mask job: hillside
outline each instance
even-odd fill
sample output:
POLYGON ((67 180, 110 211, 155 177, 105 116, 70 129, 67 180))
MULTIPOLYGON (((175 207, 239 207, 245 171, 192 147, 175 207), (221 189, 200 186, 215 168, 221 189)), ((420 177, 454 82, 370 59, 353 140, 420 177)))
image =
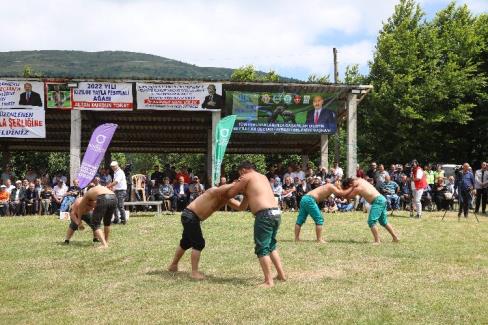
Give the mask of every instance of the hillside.
POLYGON ((194 79, 208 79, 225 80, 230 78, 233 70, 226 68, 201 67, 154 55, 139 53, 119 51, 87 52, 75 51, 44 50, 46 51, 24 51, 0 52, 0 76, 23 76, 24 65, 30 65, 34 72, 46 77, 83 77, 87 78, 94 77, 121 78, 146 78, 169 79, 173 78, 194 79))

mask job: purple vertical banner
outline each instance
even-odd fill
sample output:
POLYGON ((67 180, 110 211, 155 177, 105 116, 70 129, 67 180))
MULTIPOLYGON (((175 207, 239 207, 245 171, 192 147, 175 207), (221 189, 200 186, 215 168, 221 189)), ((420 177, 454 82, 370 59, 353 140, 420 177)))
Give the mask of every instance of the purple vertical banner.
POLYGON ((107 123, 99 126, 95 129, 91 137, 78 174, 79 186, 83 189, 90 183, 97 173, 100 163, 103 158, 118 125, 116 124, 107 123))

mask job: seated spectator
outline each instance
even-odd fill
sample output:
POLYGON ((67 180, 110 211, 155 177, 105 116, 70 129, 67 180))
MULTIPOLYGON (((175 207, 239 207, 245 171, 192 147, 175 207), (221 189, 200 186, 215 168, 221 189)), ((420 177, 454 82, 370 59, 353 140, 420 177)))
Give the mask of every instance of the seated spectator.
POLYGON ((399 189, 400 189, 399 193, 400 197, 400 203, 403 209, 410 209, 409 205, 411 202, 412 197, 411 184, 408 180, 407 176, 406 175, 402 175, 401 181, 399 185, 399 189))
POLYGON ((32 215, 36 214, 39 210, 39 203, 40 193, 36 190, 35 185, 32 181, 28 188, 25 192, 25 204, 26 212, 28 215, 32 215))
POLYGON ((221 178, 220 176, 220 181, 218 185, 219 186, 221 186, 227 184, 227 180, 226 177, 222 176, 221 178))
POLYGON ((332 194, 323 202, 324 206, 323 210, 326 212, 331 213, 335 213, 338 209, 337 204, 336 206, 335 196, 332 194))
POLYGON ((190 202, 194 200, 199 196, 205 191, 204 186, 201 184, 198 176, 194 176, 193 178, 193 182, 189 185, 189 193, 190 191, 189 202, 190 202))
POLYGON ((365 178, 366 176, 364 170, 362 169, 361 168, 359 164, 357 164, 356 171, 356 177, 359 178, 365 178))
POLYGON ((425 207, 425 210, 429 210, 432 211, 432 189, 428 184, 424 191, 421 198, 421 203, 422 207, 425 207))
POLYGON ((78 179, 74 179, 73 182, 73 186, 70 186, 64 196, 61 203, 60 210, 62 212, 67 212, 76 199, 76 198, 80 196, 81 192, 81 188, 79 187, 79 183, 78 179))
POLYGON ((108 184, 112 183, 112 178, 108 169, 102 168, 100 168, 100 185, 105 186, 108 184))
POLYGON ((447 187, 445 186, 443 177, 437 177, 436 181, 437 181, 433 189, 432 196, 438 211, 442 210, 446 210, 448 209, 450 204, 449 204, 453 199, 453 197, 451 193, 449 193, 447 187))
POLYGON ((185 184, 189 184, 191 181, 191 180, 190 176, 186 167, 182 167, 178 173, 176 174, 176 178, 178 181, 179 183, 179 178, 182 176, 185 184))
POLYGON ((374 181, 375 183, 376 189, 381 192, 381 189, 382 185, 385 181, 387 175, 389 175, 387 171, 385 169, 383 164, 380 164, 378 167, 378 171, 375 175, 374 181))
POLYGON ((400 185, 404 176, 406 177, 406 175, 403 170, 403 166, 404 165, 398 164, 396 168, 395 174, 393 176, 389 175, 391 176, 393 181, 400 185))
POLYGON ((25 191, 26 190, 29 188, 29 181, 26 179, 25 178, 22 182, 22 187, 25 191))
POLYGON ((11 191, 10 200, 10 204, 9 208, 10 210, 10 214, 16 216, 24 215, 25 211, 25 191, 22 187, 22 181, 19 180, 15 182, 15 188, 11 191))
POLYGON ((354 206, 354 204, 349 200, 345 198, 338 198, 340 197, 336 198, 336 204, 339 212, 348 212, 353 210, 354 206))
POLYGON ((283 191, 282 187, 279 181, 279 177, 275 177, 277 178, 271 178, 269 179, 270 185, 272 189, 274 196, 279 205, 281 205, 282 200, 281 199, 281 195, 283 191))
POLYGON ((296 196, 296 190, 295 186, 292 182, 292 178, 289 176, 285 178, 285 182, 282 187, 282 195, 281 193, 282 200, 286 209, 289 209, 294 212, 297 207, 296 196))
POLYGON ((52 191, 52 188, 48 185, 43 187, 42 191, 40 193, 40 206, 40 210, 41 214, 51 214, 52 191))
POLYGON ((162 197, 163 203, 167 210, 169 210, 173 211, 176 209, 177 205, 177 198, 174 194, 174 189, 172 185, 170 184, 170 180, 167 176, 163 178, 163 184, 160 186, 159 191, 160 192, 162 197))
POLYGON ((183 211, 181 210, 185 209, 188 204, 189 196, 190 195, 189 190, 189 186, 185 181, 183 176, 178 177, 178 183, 174 185, 174 194, 176 198, 176 209, 179 211, 183 211))
POLYGON ((68 188, 64 183, 61 178, 57 178, 57 183, 55 187, 53 189, 52 204, 52 208, 55 214, 59 213, 63 199, 66 194, 68 190, 68 188))
POLYGON ((399 208, 400 203, 400 199, 398 195, 397 194, 399 190, 399 188, 398 184, 392 181, 390 176, 386 174, 384 182, 382 182, 380 189, 380 193, 384 195, 386 197, 388 205, 392 210, 398 210, 399 208))
POLYGON ((5 216, 8 214, 9 206, 9 202, 10 196, 8 191, 7 193, 7 189, 6 185, 0 185, 0 216, 5 216))
POLYGON ((296 190, 297 206, 298 206, 300 202, 302 197, 311 190, 311 186, 306 179, 305 179, 301 181, 299 185, 296 186, 296 190))
POLYGON ((160 190, 160 185, 159 181, 155 180, 151 180, 149 183, 150 189, 149 194, 150 192, 150 200, 153 201, 161 201, 163 200, 161 191, 160 190))
POLYGON ((5 187, 6 185, 6 190, 9 194, 10 195, 12 190, 16 187, 13 185, 12 184, 10 179, 7 179, 4 183, 5 187))

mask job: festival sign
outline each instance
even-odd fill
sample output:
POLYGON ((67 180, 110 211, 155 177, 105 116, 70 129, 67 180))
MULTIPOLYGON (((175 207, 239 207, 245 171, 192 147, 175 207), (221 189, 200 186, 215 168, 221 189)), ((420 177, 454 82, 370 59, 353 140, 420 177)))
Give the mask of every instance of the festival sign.
POLYGON ((137 103, 137 109, 167 110, 190 110, 213 109, 220 109, 224 108, 224 103, 222 95, 222 83, 188 83, 166 84, 144 83, 136 83, 137 103))
POLYGON ((44 84, 40 82, 20 80, 0 80, 0 137, 27 138, 45 138, 45 114, 43 102, 44 102, 44 84))
POLYGON ((46 106, 49 109, 72 109, 71 93, 71 89, 69 88, 67 83, 55 82, 46 82, 45 87, 47 95, 46 106))
POLYGON ((0 109, 0 137, 27 138, 45 138, 45 111, 41 109, 0 109))
POLYGON ((73 88, 71 92, 72 106, 74 109, 89 110, 133 110, 132 84, 130 83, 89 82, 79 82, 77 88, 73 88))
POLYGON ((316 133, 327 134, 334 134, 337 129, 336 123, 339 101, 337 100, 339 93, 286 93, 226 91, 226 105, 232 108, 232 114, 238 115, 234 128, 234 132, 247 133, 275 133, 298 134, 312 134, 316 133))

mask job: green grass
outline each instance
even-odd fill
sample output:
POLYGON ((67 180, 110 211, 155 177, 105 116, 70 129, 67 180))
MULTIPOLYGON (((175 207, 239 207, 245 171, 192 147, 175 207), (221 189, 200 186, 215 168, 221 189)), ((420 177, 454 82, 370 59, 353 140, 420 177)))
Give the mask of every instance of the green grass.
POLYGON ((188 253, 182 260, 179 273, 174 275, 165 271, 179 241, 181 230, 179 215, 145 216, 132 217, 128 226, 113 226, 109 250, 103 251, 93 249, 89 230, 77 233, 69 246, 61 245, 68 223, 51 217, 0 218, 0 322, 14 324, 162 323, 175 324, 252 324, 401 323, 488 323, 488 218, 482 217, 478 225, 473 218, 459 222, 453 213, 442 223, 438 213, 432 213, 421 220, 409 219, 405 215, 388 219, 400 234, 401 244, 391 243, 389 235, 381 228, 382 246, 371 246, 372 237, 366 223, 366 215, 361 213, 326 215, 325 236, 329 243, 320 245, 313 242, 313 229, 310 219, 303 229, 303 243, 293 243, 293 230, 296 214, 285 213, 278 236, 280 253, 290 280, 267 290, 256 287, 263 279, 253 252, 252 229, 253 217, 248 213, 218 213, 202 224, 208 247, 202 252, 201 269, 210 278, 200 282, 189 280, 188 273, 190 268, 188 253))

